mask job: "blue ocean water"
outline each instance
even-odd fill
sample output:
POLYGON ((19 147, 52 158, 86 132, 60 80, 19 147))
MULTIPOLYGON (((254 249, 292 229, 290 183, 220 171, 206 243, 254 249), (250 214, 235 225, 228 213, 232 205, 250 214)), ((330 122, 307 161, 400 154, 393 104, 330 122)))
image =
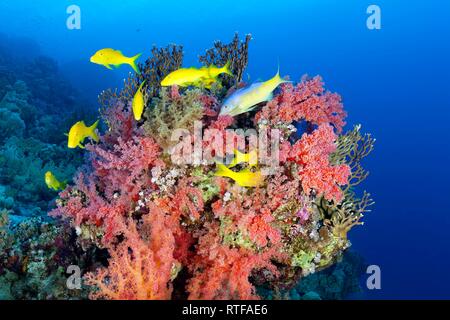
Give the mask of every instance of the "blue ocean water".
MULTIPOLYGON (((198 56, 217 39, 228 41, 235 32, 254 35, 250 47, 250 62, 247 72, 251 80, 272 76, 279 62, 282 74, 288 74, 295 81, 305 74, 323 76, 328 88, 341 94, 349 115, 349 125, 361 123, 364 131, 372 133, 377 139, 376 150, 364 163, 372 174, 362 187, 371 192, 376 201, 375 209, 365 217, 366 225, 354 229, 349 235, 354 247, 370 264, 380 265, 382 275, 382 290, 366 291, 364 297, 371 299, 415 299, 450 298, 450 209, 447 203, 450 195, 450 148, 448 128, 450 117, 450 1, 353 0, 344 1, 308 0, 260 1, 253 0, 181 1, 154 1, 136 0, 128 2, 118 0, 102 1, 81 0, 61 1, 1 0, 0 5, 0 32, 12 37, 27 37, 36 42, 42 53, 57 60, 66 77, 91 101, 95 101, 98 93, 105 88, 119 86, 126 73, 118 69, 113 76, 106 70, 89 63, 89 58, 98 48, 109 47, 120 48, 126 53, 149 52, 153 45, 162 46, 175 42, 184 46, 186 65, 196 64, 198 56), (81 8, 81 30, 69 30, 66 26, 66 7, 74 4, 81 8), (381 30, 368 30, 366 9, 371 3, 381 7, 381 30)), ((34 53, 23 48, 18 47, 10 49, 21 58, 34 53)))

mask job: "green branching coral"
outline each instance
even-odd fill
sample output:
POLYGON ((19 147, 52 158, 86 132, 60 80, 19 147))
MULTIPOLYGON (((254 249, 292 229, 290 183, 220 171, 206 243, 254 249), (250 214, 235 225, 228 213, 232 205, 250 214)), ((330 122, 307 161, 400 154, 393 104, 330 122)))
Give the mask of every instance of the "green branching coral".
POLYGON ((197 89, 188 90, 181 96, 174 98, 170 95, 167 89, 162 88, 160 92, 159 98, 152 99, 151 105, 146 107, 145 115, 147 119, 144 125, 144 129, 147 135, 153 137, 166 150, 171 144, 171 137, 174 130, 179 129, 185 129, 193 132, 194 126, 194 122, 201 119, 203 115, 203 105, 200 99, 202 95, 201 90, 197 89))

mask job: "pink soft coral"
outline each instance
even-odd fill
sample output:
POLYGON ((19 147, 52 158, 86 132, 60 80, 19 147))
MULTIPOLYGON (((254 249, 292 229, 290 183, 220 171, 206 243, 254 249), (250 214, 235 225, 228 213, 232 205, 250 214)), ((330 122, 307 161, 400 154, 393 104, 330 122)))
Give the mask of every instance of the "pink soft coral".
POLYGON ((152 138, 136 136, 125 141, 120 136, 112 148, 108 149, 101 145, 91 145, 86 148, 91 152, 92 165, 94 169, 94 174, 99 178, 103 185, 104 191, 108 197, 112 197, 115 192, 120 191, 129 193, 135 195, 140 191, 141 186, 148 183, 148 171, 155 165, 163 166, 163 162, 158 159, 160 152, 160 147, 152 138))
POLYGON ((334 200, 339 203, 343 197, 343 193, 339 186, 348 185, 348 179, 351 174, 349 165, 331 165, 329 160, 330 154, 336 150, 336 146, 335 142, 337 137, 330 125, 323 124, 311 134, 304 134, 301 139, 293 145, 290 156, 290 160, 296 162, 299 166, 299 172, 304 192, 308 195, 314 190, 319 195, 323 194, 327 200, 334 200))
POLYGON ((103 228, 104 234, 103 242, 108 243, 116 234, 114 221, 119 216, 123 216, 132 209, 134 203, 139 200, 139 193, 150 185, 149 170, 155 165, 164 166, 158 158, 160 148, 151 138, 136 136, 126 142, 119 137, 110 150, 100 145, 90 145, 86 147, 91 153, 91 172, 88 176, 81 170, 75 179, 75 186, 70 187, 61 193, 61 199, 66 199, 56 209, 52 211, 50 215, 72 218, 76 227, 84 223, 95 225, 103 228))
POLYGON ((305 78, 296 86, 289 84, 283 85, 280 93, 264 107, 255 117, 256 122, 264 119, 273 123, 282 122, 290 123, 294 121, 305 120, 314 125, 329 124, 333 125, 340 134, 345 124, 346 113, 343 109, 340 96, 335 93, 326 92, 321 78, 319 76, 309 80, 305 78))

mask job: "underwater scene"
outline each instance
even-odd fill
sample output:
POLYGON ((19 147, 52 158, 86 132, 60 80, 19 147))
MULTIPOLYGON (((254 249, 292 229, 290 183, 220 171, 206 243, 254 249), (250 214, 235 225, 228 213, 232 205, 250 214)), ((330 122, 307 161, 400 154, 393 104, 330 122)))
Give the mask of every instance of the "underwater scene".
POLYGON ((0 300, 361 300, 450 299, 450 209, 446 204, 450 196, 450 62, 450 2, 382 0, 184 1, 0 0, 0 300))

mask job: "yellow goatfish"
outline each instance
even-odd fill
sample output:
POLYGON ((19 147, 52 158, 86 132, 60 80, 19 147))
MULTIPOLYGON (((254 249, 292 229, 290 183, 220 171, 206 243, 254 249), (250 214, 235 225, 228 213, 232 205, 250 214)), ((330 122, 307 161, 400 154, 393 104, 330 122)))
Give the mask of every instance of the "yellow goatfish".
POLYGON ((116 50, 109 48, 105 48, 107 49, 102 49, 98 51, 90 58, 90 62, 101 65, 111 70, 113 66, 117 68, 123 64, 127 64, 131 66, 136 73, 140 74, 140 71, 135 61, 143 54, 138 54, 132 57, 128 57, 124 56, 122 52, 118 50, 116 50))
POLYGON ((256 149, 251 151, 248 153, 243 153, 236 149, 234 151, 234 157, 230 164, 229 163, 228 168, 232 168, 241 163, 247 163, 251 166, 257 166, 258 162, 258 152, 256 149))
POLYGON ((232 76, 233 76, 232 72, 230 70, 230 66, 231 62, 229 61, 222 67, 217 67, 214 65, 212 65, 208 67, 202 67, 208 69, 209 76, 211 79, 215 79, 221 74, 226 74, 232 76))
POLYGON ((216 81, 218 76, 223 73, 233 75, 229 69, 229 62, 224 67, 220 68, 212 65, 208 67, 196 68, 193 67, 189 68, 182 68, 172 72, 165 77, 161 82, 161 86, 165 87, 168 86, 177 85, 181 87, 190 86, 199 86, 202 84, 209 86, 216 81))
POLYGON ((47 171, 45 174, 45 182, 47 186, 49 189, 53 189, 55 191, 63 190, 66 186, 66 183, 64 182, 60 182, 54 175, 51 171, 47 171))
POLYGON ((142 88, 145 83, 145 79, 139 87, 133 98, 132 103, 132 109, 134 117, 136 121, 140 121, 145 107, 144 95, 142 92, 142 88))
POLYGON ((216 164, 218 169, 214 176, 218 176, 227 177, 233 179, 239 186, 244 187, 255 187, 259 186, 263 183, 264 179, 263 175, 262 175, 261 171, 252 172, 249 168, 247 168, 238 172, 235 172, 228 168, 223 164, 216 164))
POLYGON ((80 121, 73 125, 67 135, 68 137, 68 148, 74 148, 79 147, 83 149, 85 148, 82 144, 86 138, 90 137, 93 140, 97 142, 100 140, 95 130, 96 130, 99 122, 98 119, 92 126, 88 127, 85 125, 84 121, 80 121))
POLYGON ((274 90, 282 83, 291 82, 281 78, 278 71, 277 74, 271 79, 267 81, 255 83, 248 87, 237 90, 231 96, 226 99, 221 108, 220 115, 225 115, 234 116, 251 111, 260 103, 268 101, 272 99, 274 90))

